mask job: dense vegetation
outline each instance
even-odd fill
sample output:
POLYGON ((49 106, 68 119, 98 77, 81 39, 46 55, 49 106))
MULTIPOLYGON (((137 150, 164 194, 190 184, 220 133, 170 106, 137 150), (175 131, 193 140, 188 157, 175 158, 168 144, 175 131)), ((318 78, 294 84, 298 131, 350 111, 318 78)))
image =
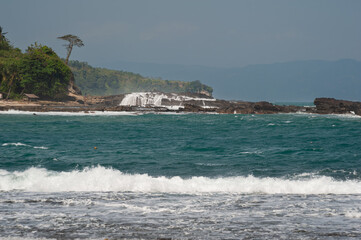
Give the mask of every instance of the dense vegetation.
POLYGON ((211 95, 213 90, 211 87, 204 85, 199 81, 187 82, 166 80, 142 77, 141 75, 128 72, 111 70, 100 68, 94 68, 86 63, 77 61, 71 61, 68 67, 57 55, 51 48, 36 43, 30 46, 24 53, 19 49, 12 46, 0 27, 0 92, 5 98, 14 99, 20 99, 26 93, 34 94, 44 99, 62 99, 68 95, 68 86, 71 86, 75 77, 75 83, 85 95, 111 95, 134 92, 145 91, 176 92, 202 93, 211 95))
POLYGON ((4 36, 1 36, 0 41, 0 92, 4 94, 6 98, 21 98, 22 94, 27 93, 31 93, 43 98, 54 99, 60 99, 67 95, 68 85, 72 75, 70 68, 66 65, 63 62, 51 48, 37 44, 29 46, 25 53, 22 53, 20 49, 14 48, 4 36))
POLYGON ((112 70, 101 68, 95 68, 84 62, 74 61, 70 61, 69 65, 74 75, 75 83, 81 90, 83 94, 92 95, 111 95, 134 92, 147 91, 173 92, 177 93, 181 92, 202 93, 212 94, 213 89, 210 87, 203 84, 199 81, 187 82, 163 80, 161 79, 147 78, 137 74, 129 72, 112 70))

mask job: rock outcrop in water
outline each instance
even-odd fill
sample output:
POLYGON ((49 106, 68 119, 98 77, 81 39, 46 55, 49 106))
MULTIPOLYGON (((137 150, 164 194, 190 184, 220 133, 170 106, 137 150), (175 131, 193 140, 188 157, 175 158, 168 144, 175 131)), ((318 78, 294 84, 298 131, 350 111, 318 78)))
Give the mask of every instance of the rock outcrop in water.
POLYGON ((15 105, 8 104, 7 106, 0 106, 0 110, 6 110, 13 109, 15 110, 45 112, 51 111, 62 112, 78 112, 83 111, 87 112, 96 111, 137 111, 148 112, 152 111, 157 112, 193 112, 198 113, 207 112, 233 114, 269 114, 282 112, 287 113, 301 111, 308 112, 313 110, 311 108, 307 108, 295 106, 282 106, 274 105, 268 102, 255 102, 218 100, 206 95, 187 93, 181 94, 153 92, 142 92, 135 93, 101 97, 84 97, 82 101, 78 100, 73 102, 40 102, 30 105, 29 104, 15 105))
POLYGON ((265 114, 299 112, 297 111, 306 112, 312 112, 314 108, 295 106, 284 106, 274 105, 266 101, 258 102, 234 101, 219 100, 205 95, 197 94, 185 94, 145 92, 140 93, 134 93, 125 95, 119 105, 122 107, 126 107, 137 110, 141 107, 144 111, 148 110, 171 111, 194 112, 209 112, 233 114, 235 113, 240 114, 265 114))
POLYGON ((360 115, 361 117, 361 102, 356 102, 343 100, 339 100, 332 98, 317 98, 313 101, 316 107, 316 113, 323 114, 351 114, 360 115))
POLYGON ((83 99, 71 102, 50 102, 40 101, 36 103, 28 104, 25 103, 21 104, 0 104, 0 111, 13 110, 40 112, 48 112, 52 111, 59 112, 72 112, 113 111, 129 111, 152 112, 183 112, 206 113, 243 114, 260 114, 291 113, 302 112, 307 113, 330 114, 350 114, 361 115, 361 102, 354 102, 341 100, 337 100, 332 98, 316 98, 314 102, 316 107, 296 106, 285 106, 277 105, 264 101, 258 102, 236 101, 231 101, 215 99, 206 95, 185 93, 185 94, 150 92, 142 92, 140 93, 135 93, 118 95, 101 97, 83 97, 83 99))

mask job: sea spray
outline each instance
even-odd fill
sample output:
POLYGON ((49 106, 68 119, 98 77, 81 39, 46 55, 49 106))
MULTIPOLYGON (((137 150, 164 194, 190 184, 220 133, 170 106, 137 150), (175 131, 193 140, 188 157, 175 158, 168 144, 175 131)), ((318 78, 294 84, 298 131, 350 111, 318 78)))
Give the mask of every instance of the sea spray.
POLYGON ((209 106, 205 103, 213 102, 217 100, 213 98, 192 97, 173 93, 167 93, 169 94, 164 93, 152 92, 136 92, 132 93, 126 95, 122 101, 121 100, 120 106, 124 106, 155 107, 162 107, 174 110, 177 110, 183 107, 185 103, 192 102, 197 102, 200 107, 205 108, 216 108, 213 106, 209 106), (167 100, 168 104, 163 104, 163 100, 167 100))
POLYGON ((51 171, 41 168, 31 168, 27 170, 10 172, 3 170, 0 173, 0 191, 6 191, 19 190, 37 192, 89 191, 109 191, 161 193, 185 193, 189 194, 210 193, 223 193, 238 194, 253 193, 276 194, 361 194, 361 182, 355 180, 337 181, 329 177, 322 176, 306 179, 302 179, 260 178, 252 176, 225 177, 221 178, 195 177, 188 178, 174 177, 153 177, 146 174, 126 174, 114 169, 98 166, 81 170, 76 170, 69 172, 57 172, 51 171))

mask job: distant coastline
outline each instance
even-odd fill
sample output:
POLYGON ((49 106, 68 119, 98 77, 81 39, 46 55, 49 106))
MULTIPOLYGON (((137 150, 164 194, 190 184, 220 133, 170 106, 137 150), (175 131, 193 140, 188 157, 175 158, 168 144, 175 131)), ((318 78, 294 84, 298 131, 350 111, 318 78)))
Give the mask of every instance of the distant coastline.
MULTIPOLYGON (((78 47, 85 45, 77 36, 67 35, 58 38, 69 41, 67 58, 63 61, 50 47, 36 43, 30 45, 24 53, 12 45, 0 28, 0 111, 16 110, 30 112, 81 112, 88 113, 97 111, 134 112, 207 113, 232 114, 259 114, 292 113, 298 112, 324 114, 351 114, 361 116, 361 102, 355 102, 330 98, 316 98, 313 106, 278 105, 265 101, 252 102, 235 100, 235 101, 212 98, 213 88, 202 83, 198 80, 188 81, 175 81, 156 78, 144 77, 136 73, 91 67, 87 62, 69 61, 68 62, 74 38, 81 43, 78 47)), ((249 73, 257 73, 256 82, 244 75, 235 74, 239 86, 233 88, 229 91, 247 91, 246 82, 238 79, 248 79, 247 83, 258 84, 250 88, 257 91, 258 96, 266 96, 269 91, 282 89, 290 79, 289 75, 280 82, 266 80, 270 85, 260 83, 265 79, 273 79, 269 76, 275 76, 279 77, 288 70, 282 63, 266 67, 266 71, 258 66, 250 66, 246 68, 249 73)), ((295 70, 297 78, 300 84, 299 89, 304 85, 312 86, 313 89, 324 89, 337 85, 326 82, 325 86, 316 86, 309 78, 304 76, 304 69, 309 69, 305 72, 318 72, 319 67, 314 62, 303 63, 308 68, 300 68, 296 63, 295 70)), ((354 81, 359 75, 359 69, 356 61, 344 61, 337 63, 337 67, 352 74, 344 79, 354 81), (351 64, 353 68, 346 67, 351 64)), ((225 85, 227 81, 222 79, 234 79, 226 74, 233 73, 228 70, 217 77, 217 84, 225 85)), ((329 71, 329 63, 326 67, 319 68, 333 76, 333 72, 329 71)), ((353 91, 360 89, 354 86, 353 91)))
POLYGON ((8 111, 12 110, 30 112, 82 112, 86 113, 99 112, 157 112, 180 113, 207 113, 230 114, 265 114, 288 113, 295 113, 299 112, 304 113, 327 114, 349 114, 361 116, 361 102, 355 102, 330 98, 315 98, 313 106, 278 105, 263 101, 258 102, 236 101, 231 101, 216 99, 206 95, 186 93, 182 94, 168 93, 150 92, 125 94, 109 96, 88 97, 72 94, 72 100, 64 101, 47 101, 43 100, 31 101, 0 100, 0 111, 8 111), (129 103, 123 103, 126 98, 129 103))

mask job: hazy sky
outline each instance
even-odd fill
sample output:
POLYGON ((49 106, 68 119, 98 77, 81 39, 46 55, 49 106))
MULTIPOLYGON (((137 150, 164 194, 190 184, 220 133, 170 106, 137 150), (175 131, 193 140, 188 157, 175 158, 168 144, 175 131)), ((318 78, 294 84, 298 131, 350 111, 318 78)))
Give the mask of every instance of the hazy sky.
POLYGON ((267 63, 314 59, 333 60, 344 58, 361 59, 361 0, 355 0, 231 0, 101 0, 1 0, 0 5, 0 24, 8 33, 8 37, 14 45, 23 49, 35 41, 52 47, 60 56, 65 57, 65 49, 62 45, 63 41, 56 38, 61 35, 72 34, 78 35, 85 43, 85 47, 74 49, 71 59, 84 60, 96 66, 114 65, 120 61, 197 65, 227 67, 236 67, 250 64, 267 63))

